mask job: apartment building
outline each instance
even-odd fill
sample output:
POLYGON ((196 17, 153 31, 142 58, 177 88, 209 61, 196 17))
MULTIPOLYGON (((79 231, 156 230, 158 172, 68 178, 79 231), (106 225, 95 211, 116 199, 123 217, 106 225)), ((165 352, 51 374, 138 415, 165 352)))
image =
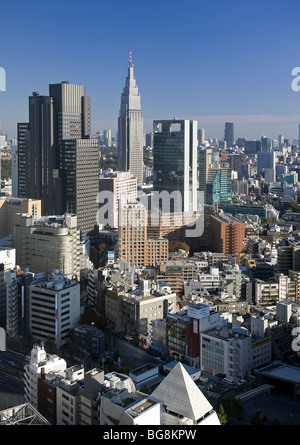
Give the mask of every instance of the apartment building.
POLYGON ((119 223, 118 254, 120 261, 128 261, 133 264, 143 266, 154 266, 160 261, 168 260, 168 240, 161 238, 154 239, 152 238, 148 238, 147 229, 147 213, 145 207, 142 203, 137 202, 127 203, 120 203, 119 214, 120 218, 119 223))
POLYGON ((210 224, 211 234, 211 250, 214 252, 218 252, 226 254, 238 254, 243 251, 244 247, 245 231, 245 224, 240 222, 240 221, 230 215, 224 214, 214 214, 210 216, 211 220, 210 224))

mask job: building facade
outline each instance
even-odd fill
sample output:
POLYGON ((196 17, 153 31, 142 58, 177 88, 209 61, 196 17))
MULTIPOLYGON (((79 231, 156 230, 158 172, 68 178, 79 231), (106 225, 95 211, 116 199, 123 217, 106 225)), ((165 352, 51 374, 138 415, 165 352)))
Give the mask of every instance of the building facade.
POLYGON ((130 58, 130 64, 128 70, 128 74, 126 78, 126 83, 121 96, 121 102, 118 123, 118 167, 120 171, 128 171, 137 178, 138 184, 143 183, 143 148, 144 144, 143 125, 143 121, 140 96, 134 75, 134 71, 132 63, 130 58))
POLYGON ((165 193, 172 197, 171 201, 167 200, 165 207, 163 199, 162 205, 157 201, 157 208, 161 208, 163 213, 193 212, 197 210, 197 121, 181 120, 174 119, 172 120, 157 120, 153 122, 154 141, 153 154, 153 191, 160 196, 165 193))
POLYGON ((47 276, 47 280, 31 285, 29 289, 29 329, 31 334, 34 339, 44 341, 50 339, 57 348, 60 348, 68 342, 71 330, 77 326, 80 318, 80 284, 70 279, 56 271, 47 276))
POLYGON ((70 278, 80 278, 80 231, 77 226, 77 216, 69 214, 59 216, 36 218, 31 215, 23 215, 19 214, 14 229, 14 241, 16 249, 16 263, 22 268, 29 268, 32 272, 37 273, 41 272, 47 274, 57 269, 70 278))

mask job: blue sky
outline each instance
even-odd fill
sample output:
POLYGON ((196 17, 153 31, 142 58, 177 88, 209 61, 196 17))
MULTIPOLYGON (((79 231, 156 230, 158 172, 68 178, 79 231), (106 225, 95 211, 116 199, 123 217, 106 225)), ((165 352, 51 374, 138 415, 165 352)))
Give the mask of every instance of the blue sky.
POLYGON ((64 81, 85 85, 92 102, 92 128, 94 132, 109 128, 115 134, 122 90, 125 82, 131 49, 136 78, 141 96, 145 131, 152 131, 152 120, 173 118, 196 119, 207 137, 222 138, 225 121, 235 122, 235 137, 259 138, 264 134, 272 138, 282 134, 292 139, 298 137, 298 125, 300 121, 300 93, 292 90, 292 69, 300 65, 299 0, 187 0, 183 1, 99 0, 72 1, 2 0, 0 8, 1 26, 0 64, 6 71, 6 91, 0 91, 0 111, 2 131, 7 132, 10 137, 15 137, 17 122, 26 122, 28 118, 28 97, 34 90, 47 95, 49 84, 64 81))

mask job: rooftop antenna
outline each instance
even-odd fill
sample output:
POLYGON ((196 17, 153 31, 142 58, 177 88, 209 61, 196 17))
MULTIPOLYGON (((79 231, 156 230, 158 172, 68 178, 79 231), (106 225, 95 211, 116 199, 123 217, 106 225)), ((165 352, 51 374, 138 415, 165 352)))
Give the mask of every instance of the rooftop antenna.
POLYGON ((132 66, 132 52, 130 49, 130 66, 132 66))

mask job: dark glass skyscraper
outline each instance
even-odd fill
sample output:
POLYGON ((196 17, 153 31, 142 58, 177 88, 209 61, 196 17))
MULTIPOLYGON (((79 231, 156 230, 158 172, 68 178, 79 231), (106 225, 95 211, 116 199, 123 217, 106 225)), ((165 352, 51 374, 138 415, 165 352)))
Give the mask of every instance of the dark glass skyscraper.
POLYGON ((226 124, 225 122, 225 127, 224 140, 227 144, 227 147, 232 147, 234 143, 234 125, 233 123, 227 122, 226 124))
POLYGON ((162 192, 167 191, 170 195, 174 192, 180 192, 182 206, 176 208, 175 202, 171 200, 171 211, 188 212, 192 212, 197 211, 197 146, 198 142, 197 125, 197 121, 181 120, 174 119, 168 120, 154 121, 153 131, 154 135, 153 162, 153 192, 162 192))
POLYGON ((19 153, 18 158, 19 196, 34 199, 42 199, 42 215, 59 215, 70 211, 70 199, 66 197, 67 186, 65 181, 70 181, 71 169, 70 159, 66 162, 68 150, 64 149, 64 141, 89 141, 77 144, 73 142, 72 149, 75 154, 74 163, 72 164, 73 174, 76 179, 76 187, 73 191, 73 198, 76 202, 72 211, 76 212, 78 220, 85 227, 84 234, 91 230, 96 223, 96 216, 97 210, 96 201, 98 189, 98 143, 90 139, 90 98, 85 95, 85 87, 64 82, 58 84, 50 84, 49 89, 49 96, 40 96, 36 91, 29 99, 29 124, 18 124, 18 139, 19 153), (94 225, 88 226, 85 220, 83 223, 84 206, 77 206, 78 194, 86 200, 86 208, 92 212, 89 200, 93 200, 94 225), (91 168, 90 161, 90 149, 94 149, 92 159, 95 163, 91 168), (78 154, 85 146, 87 158, 78 154), (93 189, 94 197, 90 197, 89 189, 93 189), (81 173, 82 168, 87 174, 85 178, 81 173))

